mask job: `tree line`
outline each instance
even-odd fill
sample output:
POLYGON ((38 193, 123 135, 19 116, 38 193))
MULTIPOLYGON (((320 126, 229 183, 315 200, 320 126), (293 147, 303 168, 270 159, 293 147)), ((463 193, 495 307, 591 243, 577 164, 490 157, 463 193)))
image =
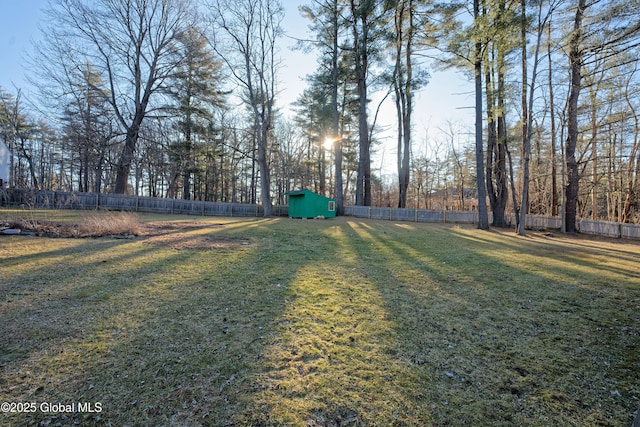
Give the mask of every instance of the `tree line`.
POLYGON ((187 0, 53 0, 46 12, 47 24, 31 62, 30 83, 38 89, 37 102, 27 102, 21 89, 0 88, 0 137, 12 151, 11 184, 20 187, 140 194, 167 197, 262 204, 268 217, 274 203, 284 203, 286 192, 304 187, 336 198, 339 211, 345 204, 435 208, 478 209, 481 229, 488 227, 488 211, 492 211, 493 226, 505 226, 510 211, 517 217, 521 233, 525 214, 563 215, 565 230, 574 231, 576 216, 638 223, 640 152, 638 53, 640 22, 637 0, 486 0, 437 2, 429 0, 308 0, 298 11, 308 24, 308 35, 296 48, 316 53, 318 65, 296 103, 294 115, 286 116, 278 107, 282 53, 280 47, 286 29, 283 6, 277 0, 210 0, 204 3, 187 0), (475 83, 475 127, 470 130, 450 121, 438 135, 416 139, 416 94, 429 83, 429 71, 453 68, 475 83), (383 135, 379 123, 380 101, 395 106, 395 174, 392 179, 372 167, 372 159, 383 135))

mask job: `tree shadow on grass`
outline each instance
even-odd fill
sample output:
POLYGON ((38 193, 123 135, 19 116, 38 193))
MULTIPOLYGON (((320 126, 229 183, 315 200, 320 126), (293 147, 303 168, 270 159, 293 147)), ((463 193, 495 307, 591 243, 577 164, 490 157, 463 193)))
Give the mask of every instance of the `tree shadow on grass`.
MULTIPOLYGON (((583 268, 596 268, 600 271, 604 270, 623 275, 627 278, 640 278, 639 270, 633 267, 640 261, 640 243, 635 241, 580 235, 564 235, 560 234, 532 232, 523 237, 501 230, 494 230, 486 236, 477 235, 472 229, 466 230, 457 228, 453 230, 454 234, 463 239, 491 246, 498 246, 503 249, 509 248, 526 256, 536 256, 540 261, 532 267, 546 268, 548 261, 552 262, 558 260, 567 262, 574 266, 573 273, 580 273, 583 268), (620 264, 627 266, 623 269, 620 264)), ((563 270, 572 271, 566 264, 563 270)))
POLYGON ((359 264, 358 253, 351 249, 349 236, 343 222, 335 221, 324 226, 314 222, 307 236, 299 236, 301 242, 306 242, 303 257, 297 257, 293 263, 287 286, 286 303, 282 313, 277 317, 262 357, 254 366, 251 383, 254 389, 247 395, 247 408, 237 421, 241 425, 298 425, 321 426, 354 425, 426 425, 429 420, 429 407, 419 408, 422 390, 412 387, 417 381, 411 369, 393 357, 397 344, 393 332, 396 326, 376 288, 376 282, 369 276, 368 265, 359 264))
MULTIPOLYGON (((501 262, 502 237, 487 242, 483 232, 475 243, 457 235, 462 229, 421 226, 403 234, 392 231, 393 224, 385 222, 341 220, 324 229, 314 228, 330 245, 306 254, 310 262, 296 267, 288 285, 287 302, 261 358, 252 369, 253 385, 240 424, 269 425, 538 425, 550 421, 569 425, 623 423, 633 411, 633 392, 638 374, 632 367, 637 344, 632 344, 635 331, 605 330, 601 328, 620 309, 612 295, 594 300, 595 292, 570 280, 575 268, 569 259, 554 267, 555 276, 528 271, 530 261, 517 263, 527 252, 527 244, 506 240, 507 256, 501 262)), ((584 280, 596 280, 599 270, 587 271, 584 280)))
MULTIPOLYGON (((120 241, 107 245, 100 241, 86 240, 79 247, 84 247, 83 256, 74 258, 64 250, 60 251, 62 270, 53 275, 50 264, 29 271, 29 277, 15 277, 13 300, 2 307, 2 317, 11 320, 0 327, 4 343, 1 356, 3 400, 19 402, 102 402, 103 412, 96 414, 51 414, 41 413, 12 415, 14 422, 79 424, 156 425, 181 419, 185 405, 190 408, 194 406, 189 399, 191 384, 197 382, 194 375, 206 376, 207 391, 222 390, 224 384, 233 380, 226 374, 234 369, 231 365, 256 342, 251 322, 260 316, 258 309, 250 316, 242 316, 235 312, 253 297, 239 287, 233 273, 247 268, 255 248, 243 246, 230 251, 178 251, 145 244, 141 241, 120 241), (210 371, 213 364, 217 372, 210 371)), ((193 421, 207 413, 188 411, 193 421)))
POLYGON ((553 247, 459 227, 426 229, 424 242, 415 238, 415 230, 405 235, 389 237, 391 224, 364 225, 353 222, 352 226, 361 239, 358 247, 362 259, 378 259, 372 265, 389 280, 379 282, 379 289, 399 326, 397 333, 402 349, 397 355, 436 379, 428 388, 432 392, 426 400, 432 404, 434 424, 538 425, 548 420, 565 425, 602 424, 618 425, 628 423, 634 410, 639 372, 634 367, 638 346, 633 314, 640 297, 636 280, 625 275, 636 271, 632 263, 619 270, 588 265, 577 268, 576 263, 584 259, 584 248, 553 247), (529 268, 537 262, 541 270, 532 272, 529 268))
MULTIPOLYGON (((2 362, 1 390, 6 401, 102 402, 101 414, 18 414, 9 421, 93 425, 460 425, 621 424, 625 423, 637 396, 637 333, 630 310, 640 296, 631 283, 619 283, 605 293, 599 284, 592 290, 577 285, 597 279, 600 270, 593 266, 580 280, 566 280, 575 274, 570 258, 551 265, 556 249, 545 247, 539 259, 550 266, 530 273, 527 244, 463 228, 428 227, 401 228, 390 222, 347 220, 294 222, 280 219, 241 222, 207 232, 249 237, 255 244, 222 251, 174 250, 136 242, 119 242, 84 257, 98 266, 90 272, 79 258, 70 263, 67 279, 73 286, 60 284, 55 298, 26 307, 28 296, 7 315, 44 330, 48 322, 57 325, 47 337, 12 328, 12 334, 24 343, 25 353, 2 362), (629 301, 618 304, 625 291, 629 301)), ((623 280, 621 273, 611 270, 606 273, 623 280)), ((31 276, 44 275, 49 264, 31 276)))

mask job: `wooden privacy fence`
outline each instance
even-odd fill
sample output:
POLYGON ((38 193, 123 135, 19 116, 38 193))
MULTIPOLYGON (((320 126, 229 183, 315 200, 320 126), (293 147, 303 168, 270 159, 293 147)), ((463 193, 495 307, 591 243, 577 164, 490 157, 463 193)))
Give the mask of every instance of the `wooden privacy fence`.
MULTIPOLYGON (((262 205, 199 201, 112 194, 103 194, 53 191, 31 191, 11 189, 0 193, 0 204, 10 206, 23 206, 29 208, 69 209, 98 209, 117 210, 135 212, 198 215, 206 216, 251 217, 259 217, 263 215, 262 205)), ((287 206, 274 206, 274 216, 286 216, 288 212, 287 206)))
MULTIPOLYGON (((346 216, 351 216, 365 218, 404 221, 440 223, 455 223, 476 224, 478 220, 476 211, 452 211, 430 210, 352 206, 344 207, 346 216)), ((617 238, 640 239, 640 224, 625 224, 612 222, 581 219, 576 222, 580 233, 617 238)), ((560 230, 562 225, 562 218, 555 216, 527 215, 525 228, 532 230, 560 230)), ((515 219, 514 215, 508 215, 507 220, 510 225, 515 225, 515 219)), ((491 221, 491 213, 489 213, 489 221, 491 221)))
MULTIPOLYGON (((103 209, 139 212, 217 216, 261 217, 263 213, 262 205, 199 201, 112 194, 103 194, 51 191, 35 191, 14 189, 0 190, 0 206, 23 206, 28 208, 79 209, 103 209)), ((364 218, 398 221, 406 221, 430 223, 450 223, 477 224, 477 211, 452 211, 354 206, 345 206, 343 215, 364 218)), ((617 238, 640 239, 640 225, 582 219, 577 221, 577 229, 582 233, 617 238)), ((525 228, 537 230, 561 230, 561 217, 527 215, 525 228)), ((275 205, 273 215, 278 216, 288 216, 288 206, 275 205)), ((512 214, 506 218, 511 225, 516 223, 512 214)))
POLYGON ((462 223, 473 224, 477 222, 477 212, 467 211, 453 211, 431 210, 400 208, 389 208, 358 206, 348 206, 344 208, 345 216, 350 216, 373 219, 380 219, 398 221, 429 222, 434 223, 462 223))
POLYGON ((636 224, 629 224, 612 222, 591 220, 583 219, 578 222, 578 230, 582 233, 618 238, 635 239, 640 239, 640 225, 636 224))

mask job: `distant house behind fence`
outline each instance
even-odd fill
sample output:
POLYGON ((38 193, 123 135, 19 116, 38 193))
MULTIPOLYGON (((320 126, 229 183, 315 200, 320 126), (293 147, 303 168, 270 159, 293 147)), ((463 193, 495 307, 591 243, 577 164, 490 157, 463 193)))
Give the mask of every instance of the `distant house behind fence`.
POLYGON ((11 154, 9 150, 4 143, 0 140, 0 188, 3 188, 7 186, 9 182, 10 170, 11 154))

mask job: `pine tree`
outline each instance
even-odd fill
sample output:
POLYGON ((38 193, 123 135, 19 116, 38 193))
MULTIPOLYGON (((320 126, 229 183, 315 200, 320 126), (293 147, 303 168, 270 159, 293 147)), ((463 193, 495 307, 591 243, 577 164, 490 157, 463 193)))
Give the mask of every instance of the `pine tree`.
POLYGON ((224 103, 223 94, 220 88, 221 84, 221 64, 213 58, 213 52, 209 49, 207 40, 198 28, 190 26, 176 38, 181 47, 179 65, 170 80, 168 92, 175 102, 173 106, 167 108, 175 118, 175 126, 182 138, 174 143, 171 148, 172 158, 178 163, 179 172, 182 176, 182 198, 188 200, 192 198, 192 175, 198 171, 196 163, 196 152, 197 136, 206 136, 213 117, 213 109, 222 107, 224 103))

